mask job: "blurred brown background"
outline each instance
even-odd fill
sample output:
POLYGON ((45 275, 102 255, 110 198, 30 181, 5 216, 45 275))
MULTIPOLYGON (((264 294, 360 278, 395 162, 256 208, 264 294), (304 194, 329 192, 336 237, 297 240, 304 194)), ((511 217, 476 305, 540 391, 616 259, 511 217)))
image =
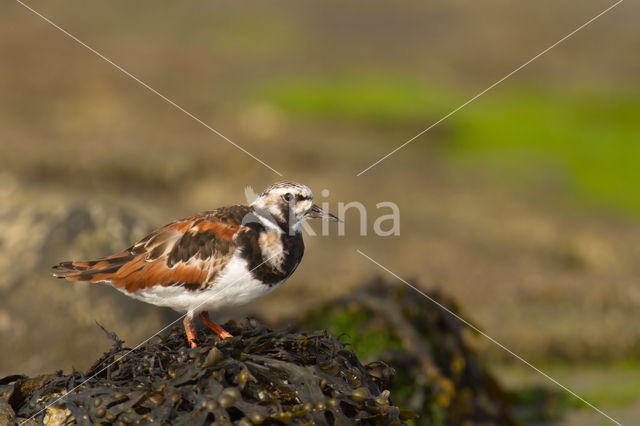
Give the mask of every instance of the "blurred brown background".
MULTIPOLYGON (((604 1, 526 2, 456 0, 431 2, 241 2, 197 1, 187 5, 168 2, 29 2, 32 7, 282 173, 284 178, 304 182, 335 211, 339 202, 360 201, 368 207, 368 231, 380 213, 375 203, 392 200, 401 208, 401 235, 396 237, 358 236, 359 218, 354 210, 346 214, 347 236, 306 237, 307 255, 293 278, 277 292, 241 311, 221 314, 218 319, 255 312, 273 321, 344 293, 381 270, 354 252, 359 248, 401 276, 426 288, 440 287, 455 298, 470 319, 515 352, 544 369, 601 408, 624 419, 640 419, 639 362, 640 322, 640 198, 638 194, 640 147, 640 35, 637 30, 638 3, 625 2, 361 177, 356 174, 613 3, 604 1)), ((0 284, 0 375, 85 367, 110 344, 94 321, 119 334, 131 347, 178 316, 174 312, 142 304, 103 286, 67 283, 50 278, 49 267, 60 260, 101 256, 126 247, 151 229, 174 219, 244 199, 244 187, 250 184, 256 191, 281 178, 16 3, 8 2, 0 15, 0 256, 0 284)), ((478 348, 509 386, 546 381, 485 340, 478 348)), ((585 425, 601 419, 589 410, 579 410, 566 421, 585 425)), ((425 299, 424 309, 436 309, 425 299)))

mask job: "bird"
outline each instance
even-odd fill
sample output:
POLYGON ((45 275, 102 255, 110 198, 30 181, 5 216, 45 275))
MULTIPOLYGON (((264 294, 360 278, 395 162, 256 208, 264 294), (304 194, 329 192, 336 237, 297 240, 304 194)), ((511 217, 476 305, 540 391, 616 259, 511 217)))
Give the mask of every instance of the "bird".
POLYGON ((53 266, 53 276, 73 282, 82 281, 107 284, 131 297, 155 305, 169 307, 185 314, 183 323, 190 348, 197 347, 194 317, 198 318, 223 339, 233 336, 210 318, 209 311, 242 305, 269 294, 289 278, 300 264, 304 251, 302 225, 307 219, 314 218, 336 221, 340 219, 314 203, 312 189, 300 183, 284 181, 269 185, 252 203, 229 205, 174 221, 153 231, 141 240, 125 250, 106 257, 85 261, 65 261, 53 266))

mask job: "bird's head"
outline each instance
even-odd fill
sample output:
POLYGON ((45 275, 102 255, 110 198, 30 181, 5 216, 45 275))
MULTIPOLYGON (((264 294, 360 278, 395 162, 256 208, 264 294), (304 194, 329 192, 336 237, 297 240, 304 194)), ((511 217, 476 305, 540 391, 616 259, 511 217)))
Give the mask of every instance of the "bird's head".
POLYGON ((256 199, 252 204, 256 213, 265 218, 276 221, 280 226, 287 225, 290 231, 298 232, 304 221, 309 218, 324 218, 336 221, 340 221, 337 217, 321 208, 317 205, 313 203, 313 194, 309 187, 302 184, 293 182, 277 182, 266 188, 256 199))

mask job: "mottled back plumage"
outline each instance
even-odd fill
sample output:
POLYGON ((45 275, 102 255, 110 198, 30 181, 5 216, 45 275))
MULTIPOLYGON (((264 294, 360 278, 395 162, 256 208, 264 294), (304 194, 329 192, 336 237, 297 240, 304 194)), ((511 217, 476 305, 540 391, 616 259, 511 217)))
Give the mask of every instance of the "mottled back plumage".
POLYGON ((133 292, 156 285, 165 286, 182 286, 189 290, 203 289, 214 282, 216 277, 226 265, 237 247, 234 237, 241 227, 243 217, 252 211, 248 205, 233 205, 202 213, 173 222, 156 230, 123 252, 105 258, 89 261, 63 262, 55 266, 55 276, 73 281, 106 282, 129 292, 133 292))

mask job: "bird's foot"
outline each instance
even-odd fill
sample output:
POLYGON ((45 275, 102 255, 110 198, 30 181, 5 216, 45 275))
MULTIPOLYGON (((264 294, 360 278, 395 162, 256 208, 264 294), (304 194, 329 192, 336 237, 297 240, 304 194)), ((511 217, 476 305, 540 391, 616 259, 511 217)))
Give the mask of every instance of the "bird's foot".
POLYGON ((233 337, 232 335, 219 325, 212 321, 209 316, 207 312, 201 312, 198 316, 203 323, 208 327, 218 334, 222 339, 233 337))
POLYGON ((183 323, 190 347, 193 348, 197 347, 195 339, 196 336, 195 327, 192 314, 187 314, 184 319, 183 323))

